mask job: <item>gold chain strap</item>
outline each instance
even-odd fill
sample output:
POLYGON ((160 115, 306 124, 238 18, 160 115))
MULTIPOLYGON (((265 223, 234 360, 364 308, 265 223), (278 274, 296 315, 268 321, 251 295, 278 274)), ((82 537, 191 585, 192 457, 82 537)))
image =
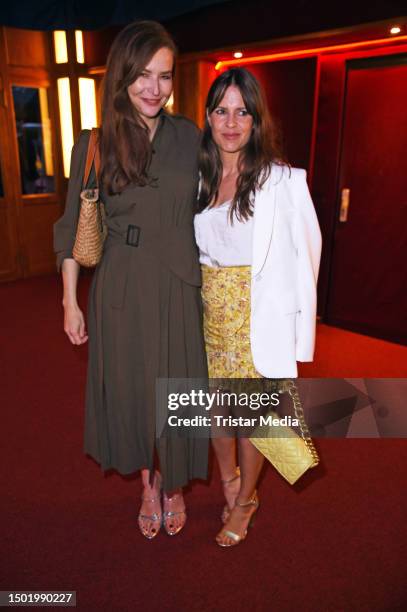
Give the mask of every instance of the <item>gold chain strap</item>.
POLYGON ((295 415, 298 420, 301 433, 303 439, 314 460, 313 467, 319 464, 320 459, 310 434, 307 424, 305 420, 304 413, 300 397, 298 391, 297 387, 291 378, 288 382, 288 392, 291 397, 293 402, 295 415))

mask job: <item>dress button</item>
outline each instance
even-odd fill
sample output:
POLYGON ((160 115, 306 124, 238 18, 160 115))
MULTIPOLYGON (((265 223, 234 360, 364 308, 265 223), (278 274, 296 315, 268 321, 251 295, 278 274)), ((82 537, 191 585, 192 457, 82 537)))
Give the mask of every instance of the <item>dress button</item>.
POLYGON ((256 277, 256 281, 260 281, 262 278, 262 276, 261 275, 257 275, 256 277))

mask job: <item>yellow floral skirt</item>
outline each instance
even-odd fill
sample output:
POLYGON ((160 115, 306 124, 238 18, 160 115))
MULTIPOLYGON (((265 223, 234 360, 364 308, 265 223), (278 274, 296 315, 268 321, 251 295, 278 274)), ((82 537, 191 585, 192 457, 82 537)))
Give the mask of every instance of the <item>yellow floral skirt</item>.
POLYGON ((204 335, 207 355, 209 378, 262 378, 256 370, 252 360, 250 341, 250 300, 251 266, 246 266, 214 268, 202 264, 202 296, 204 311, 204 335))
MULTIPOLYGON (((250 326, 251 266, 213 268, 202 264, 202 298, 204 310, 204 334, 210 383, 210 388, 243 393, 284 392, 289 379, 272 379, 263 377, 255 368, 252 357, 250 339, 250 326)), ((234 416, 252 417, 254 412, 245 406, 234 405, 226 410, 225 406, 216 404, 211 413, 224 416, 230 413, 234 416)), ((217 427, 212 436, 230 436, 234 431, 238 436, 250 437, 253 428, 247 427, 227 428, 217 427)), ((270 408, 265 406, 256 412, 266 414, 270 408)))

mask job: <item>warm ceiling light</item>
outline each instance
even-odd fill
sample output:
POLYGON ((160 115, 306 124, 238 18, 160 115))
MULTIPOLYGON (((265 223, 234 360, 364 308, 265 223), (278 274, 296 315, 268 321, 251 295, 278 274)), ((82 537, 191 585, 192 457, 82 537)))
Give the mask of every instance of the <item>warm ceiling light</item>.
POLYGON ((390 33, 394 35, 397 34, 399 34, 401 32, 401 28, 399 26, 395 26, 390 29, 390 33))
POLYGON ((243 57, 243 53, 239 51, 238 51, 233 54, 234 58, 238 59, 243 57))
MULTIPOLYGON (((300 49, 292 51, 284 51, 255 56, 246 57, 243 61, 244 65, 261 63, 280 60, 300 58, 325 53, 331 53, 340 51, 361 49, 367 47, 382 45, 389 42, 389 38, 375 39, 350 43, 346 43, 328 46, 324 46, 307 49, 300 49)), ((215 66, 216 71, 222 70, 228 67, 242 64, 241 60, 237 59, 226 60, 218 61, 215 66)), ((407 35, 403 35, 397 38, 397 42, 407 41, 407 35)))

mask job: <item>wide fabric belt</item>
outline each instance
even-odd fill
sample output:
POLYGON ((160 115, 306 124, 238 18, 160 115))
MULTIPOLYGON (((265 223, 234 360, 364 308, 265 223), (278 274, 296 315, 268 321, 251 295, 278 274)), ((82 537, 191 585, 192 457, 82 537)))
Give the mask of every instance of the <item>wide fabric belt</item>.
POLYGON ((129 224, 125 230, 121 231, 108 227, 108 234, 105 243, 105 250, 118 245, 125 245, 137 248, 149 247, 153 245, 159 245, 163 243, 163 234, 165 237, 165 232, 143 228, 134 224, 129 224))
POLYGON ((130 223, 124 231, 120 231, 108 226, 108 234, 104 246, 104 254, 108 252, 111 248, 119 246, 127 249, 130 258, 137 253, 145 250, 159 259, 162 265, 168 268, 187 283, 196 286, 201 286, 201 277, 198 252, 194 238, 193 230, 191 225, 164 227, 157 231, 130 223))

